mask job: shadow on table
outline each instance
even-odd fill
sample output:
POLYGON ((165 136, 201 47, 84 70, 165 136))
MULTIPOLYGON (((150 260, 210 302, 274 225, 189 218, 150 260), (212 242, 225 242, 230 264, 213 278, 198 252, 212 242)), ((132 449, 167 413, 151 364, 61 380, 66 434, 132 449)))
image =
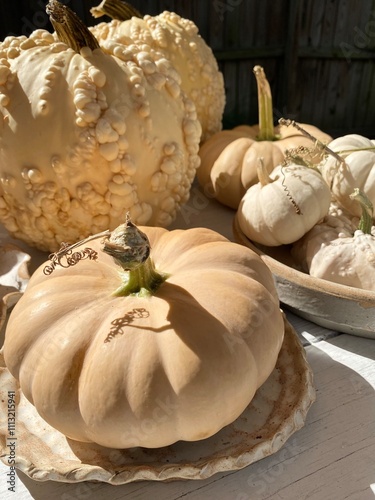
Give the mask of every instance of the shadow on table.
POLYGON ((361 355, 370 359, 375 359, 375 350, 372 348, 375 344, 375 331, 374 334, 374 338, 370 338, 363 336, 340 332, 325 328, 299 316, 298 316, 286 308, 285 309, 287 318, 299 336, 301 341, 304 346, 311 345, 324 341, 341 346, 341 348, 346 349, 356 354, 361 355))
POLYGON ((283 308, 285 312, 288 320, 290 322, 297 333, 302 343, 305 347, 309 345, 341 335, 339 332, 325 328, 319 325, 313 323, 308 320, 296 315, 295 313, 291 311, 286 307, 283 308), (307 332, 309 334, 307 339, 304 335, 307 332))
POLYGON ((156 481, 132 483, 118 486, 92 482, 69 484, 52 482, 37 482, 19 472, 19 478, 35 500, 72 500, 83 499, 104 500, 110 498, 148 500, 152 498, 163 500, 185 496, 195 498, 214 498, 218 500, 253 498, 260 500, 277 497, 281 490, 285 497, 296 498, 295 484, 309 498, 317 500, 323 491, 329 492, 329 498, 339 498, 342 493, 342 478, 350 476, 355 467, 360 467, 361 473, 354 481, 348 480, 345 486, 347 496, 359 497, 360 492, 367 492, 373 480, 373 462, 368 455, 368 441, 375 433, 375 422, 373 418, 373 409, 375 405, 375 390, 362 374, 361 359, 356 360, 358 371, 343 364, 351 351, 370 360, 374 359, 375 344, 370 340, 345 335, 317 344, 309 345, 307 349, 308 360, 313 371, 317 397, 309 412, 304 426, 292 435, 278 452, 236 472, 221 473, 204 480, 161 482, 156 481), (339 344, 346 338, 348 351, 339 344), (338 462, 340 467, 334 468, 338 462))
POLYGON ((321 343, 311 343, 306 349, 308 361, 313 371, 317 397, 308 414, 304 427, 297 432, 287 441, 279 452, 256 463, 249 467, 240 474, 237 483, 243 495, 236 495, 236 500, 248 498, 260 500, 278 498, 301 498, 301 491, 304 499, 319 500, 323 498, 341 498, 345 490, 345 498, 374 498, 369 486, 374 482, 373 454, 375 423, 373 416, 375 405, 375 391, 372 385, 374 370, 373 363, 375 344, 367 339, 343 335, 321 343), (340 341, 346 337, 353 340, 349 344, 358 356, 366 356, 366 367, 362 367, 362 358, 357 358, 340 346, 340 341), (345 365, 349 358, 358 371, 345 365), (353 480, 353 472, 356 468, 362 472, 353 480), (337 342, 338 347, 330 344, 337 342))
MULTIPOLYGON (((375 339, 364 338, 347 334, 348 335, 343 334, 343 335, 338 337, 329 339, 327 342, 332 345, 338 347, 347 351, 350 357, 350 353, 355 354, 364 358, 375 361, 375 339)), ((375 374, 375 364, 373 370, 375 374)))

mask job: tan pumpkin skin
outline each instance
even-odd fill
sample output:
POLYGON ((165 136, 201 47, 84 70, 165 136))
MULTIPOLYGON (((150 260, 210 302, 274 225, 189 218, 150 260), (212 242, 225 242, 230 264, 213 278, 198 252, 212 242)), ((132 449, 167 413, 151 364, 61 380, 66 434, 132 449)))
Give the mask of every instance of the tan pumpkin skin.
MULTIPOLYGON (((247 189, 258 181, 256 170, 258 158, 262 157, 267 171, 271 173, 273 169, 283 161, 286 149, 292 149, 303 146, 312 148, 313 144, 310 139, 297 132, 291 127, 280 126, 274 131, 280 138, 274 141, 260 141, 256 139, 259 133, 259 126, 240 125, 231 130, 223 130, 210 137, 200 148, 199 155, 201 159, 201 164, 197 171, 197 177, 200 184, 207 192, 212 192, 215 198, 222 203, 232 208, 237 209, 240 202, 247 189)), ((312 125, 300 124, 305 130, 324 143, 328 143, 333 138, 312 125)))
POLYGON ((48 423, 70 438, 116 448, 165 446, 180 440, 194 441, 209 437, 237 418, 250 402, 256 390, 267 378, 273 369, 283 340, 283 323, 272 275, 258 256, 250 250, 227 240, 213 231, 202 229, 168 231, 161 228, 141 227, 150 240, 153 260, 157 269, 168 273, 169 277, 151 297, 117 297, 110 294, 122 283, 119 269, 110 257, 99 250, 99 241, 89 244, 100 253, 97 261, 82 260, 76 265, 66 269, 59 267, 48 277, 40 267, 32 277, 26 292, 12 312, 7 328, 4 349, 5 360, 12 375, 19 380, 24 394, 48 423))

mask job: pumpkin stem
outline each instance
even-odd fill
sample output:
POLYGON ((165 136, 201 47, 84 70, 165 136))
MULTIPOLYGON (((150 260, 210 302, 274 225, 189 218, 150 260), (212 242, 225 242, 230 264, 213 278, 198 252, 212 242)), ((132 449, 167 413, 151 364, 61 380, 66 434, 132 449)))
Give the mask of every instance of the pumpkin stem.
POLYGON ((98 6, 90 9, 91 14, 96 18, 106 15, 114 19, 121 21, 125 21, 130 19, 133 17, 143 18, 142 14, 130 4, 126 2, 119 0, 103 0, 98 6))
POLYGON ((71 48, 78 53, 85 47, 87 47, 94 50, 99 48, 99 44, 94 36, 85 25, 73 11, 65 5, 56 0, 50 0, 46 7, 46 11, 50 18, 51 23, 60 41, 66 44, 71 48))
POLYGON ((273 182, 275 181, 270 177, 268 172, 264 164, 264 160, 262 156, 257 159, 257 176, 261 186, 264 186, 273 182))
POLYGON ((102 250, 109 255, 111 255, 115 261, 121 268, 123 272, 123 284, 112 294, 118 296, 125 296, 129 295, 148 296, 152 295, 168 276, 167 274, 156 271, 154 264, 150 256, 150 244, 146 235, 137 228, 131 221, 129 215, 127 215, 126 222, 118 227, 112 232, 110 237, 104 240, 102 250))
POLYGON ((257 82, 258 98, 259 128, 259 134, 257 139, 261 141, 266 140, 272 141, 277 139, 274 130, 273 111, 272 96, 270 86, 265 74, 263 67, 256 65, 253 69, 257 82))
POLYGON ((349 195, 352 200, 356 200, 361 206, 362 210, 362 214, 359 223, 358 229, 362 231, 363 233, 368 234, 372 234, 371 231, 373 223, 373 205, 365 193, 361 191, 356 187, 354 191, 351 195, 349 195))
POLYGON ((338 150, 337 154, 342 155, 347 155, 354 152, 363 151, 375 151, 375 146, 371 147, 356 148, 339 151, 338 150))

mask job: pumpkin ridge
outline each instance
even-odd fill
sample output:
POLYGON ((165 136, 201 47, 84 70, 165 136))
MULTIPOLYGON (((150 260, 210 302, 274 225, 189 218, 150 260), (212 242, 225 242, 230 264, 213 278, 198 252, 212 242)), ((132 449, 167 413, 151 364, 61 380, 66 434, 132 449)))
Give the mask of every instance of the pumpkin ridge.
MULTIPOLYGON (((164 264, 162 271, 174 271, 152 296, 146 298, 134 296, 113 297, 96 291, 93 279, 87 274, 89 269, 96 269, 95 274, 105 273, 111 283, 120 268, 105 254, 95 262, 84 260, 69 269, 58 268, 52 276, 45 276, 41 267, 36 272, 35 290, 44 285, 50 293, 38 298, 31 285, 12 311, 5 336, 4 356, 12 374, 23 373, 20 383, 45 419, 75 440, 92 441, 102 446, 117 448, 140 446, 150 448, 166 446, 182 439, 188 441, 207 438, 235 419, 249 403, 259 385, 263 383, 274 368, 283 338, 284 324, 271 272, 257 255, 248 249, 204 229, 175 232, 141 226, 152 246, 151 257, 155 252, 155 262, 164 264), (174 256, 200 245, 225 258, 216 259, 216 269, 207 256, 208 252, 191 254, 186 262, 200 262, 197 270, 181 265, 168 269, 167 264, 174 265, 174 256), (25 318, 34 307, 34 317, 25 318), (63 277, 65 273, 69 279, 64 283, 63 277), (158 258, 159 250, 164 261, 158 258)), ((138 245, 136 264, 142 262, 144 255, 138 245)), ((100 242, 96 239, 92 243, 93 249, 99 249, 100 242)), ((112 243, 116 247, 120 242, 115 239, 112 243)))

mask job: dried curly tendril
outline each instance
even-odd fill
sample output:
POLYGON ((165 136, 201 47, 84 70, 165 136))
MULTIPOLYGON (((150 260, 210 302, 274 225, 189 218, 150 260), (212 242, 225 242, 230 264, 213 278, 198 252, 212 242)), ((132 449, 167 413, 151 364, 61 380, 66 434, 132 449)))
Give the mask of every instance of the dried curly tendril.
MULTIPOLYGON (((270 177, 264 164, 264 160, 261 156, 258 160, 257 169, 257 174, 259 181, 262 186, 272 183, 275 180, 270 177)), ((295 210, 298 215, 302 215, 302 212, 296 201, 294 199, 285 183, 286 178, 285 177, 285 173, 282 166, 287 166, 287 164, 281 166, 281 170, 282 178, 281 183, 284 190, 289 200, 292 204, 295 210)))
POLYGON ((51 254, 49 256, 50 263, 43 267, 43 273, 46 275, 51 275, 57 267, 67 268, 75 265, 82 260, 88 259, 89 260, 98 260, 98 253, 91 248, 87 247, 82 250, 74 252, 73 250, 79 246, 81 246, 95 239, 108 235, 110 233, 108 230, 91 236, 72 245, 66 243, 62 243, 59 251, 51 254))
POLYGON ((292 126, 298 130, 303 135, 311 140, 313 144, 310 148, 303 146, 286 150, 284 159, 281 165, 281 172, 283 176, 282 184, 285 192, 296 210, 296 214, 302 214, 301 210, 293 199, 285 183, 285 176, 283 168, 293 163, 299 165, 311 168, 320 173, 320 171, 312 160, 317 159, 322 160, 329 155, 333 156, 341 164, 346 165, 345 160, 338 154, 331 149, 324 143, 315 137, 293 120, 282 118, 277 122, 281 125, 287 127, 292 126))
POLYGON ((157 271, 150 256, 150 243, 146 234, 141 231, 131 222, 129 212, 124 223, 111 232, 108 230, 91 236, 72 245, 63 243, 59 251, 50 255, 50 263, 45 266, 43 270, 44 274, 51 275, 58 266, 66 268, 76 265, 83 259, 98 261, 98 252, 88 247, 78 251, 73 250, 95 239, 104 237, 101 250, 112 257, 115 263, 120 267, 121 284, 112 294, 116 296, 138 295, 143 297, 152 295, 167 278, 168 274, 157 271))
POLYGON ((324 143, 312 135, 296 122, 293 120, 282 118, 279 119, 279 124, 287 127, 292 126, 297 129, 300 133, 311 140, 314 144, 315 148, 329 154, 334 157, 335 157, 337 161, 341 164, 345 164, 345 160, 337 153, 331 149, 324 143))

